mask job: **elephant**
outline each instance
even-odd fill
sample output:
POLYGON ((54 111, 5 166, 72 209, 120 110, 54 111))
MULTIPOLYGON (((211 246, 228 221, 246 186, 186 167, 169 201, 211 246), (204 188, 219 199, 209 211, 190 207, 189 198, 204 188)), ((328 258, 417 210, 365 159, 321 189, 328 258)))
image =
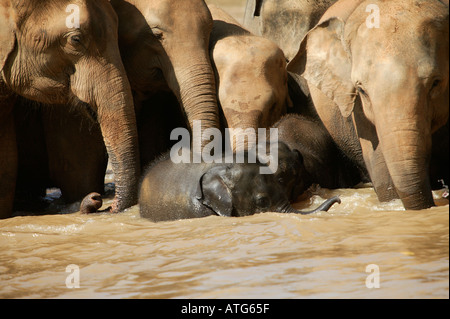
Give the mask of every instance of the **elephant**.
POLYGON ((18 95, 34 101, 50 104, 76 105, 80 102, 87 103, 96 115, 116 179, 116 195, 110 210, 115 213, 137 203, 137 186, 140 173, 136 123, 132 93, 119 51, 117 34, 118 26, 117 16, 108 1, 81 0, 71 4, 62 0, 36 1, 0 0, 0 210, 0 217, 5 218, 11 216, 17 175, 17 147, 13 113, 14 101, 18 95))
POLYGON ((288 61, 291 61, 297 53, 301 41, 308 31, 314 27, 321 17, 324 12, 338 0, 321 0, 317 1, 305 0, 247 0, 244 16, 244 26, 249 29, 252 33, 263 36, 275 42, 283 51, 288 61))
POLYGON ((278 129, 278 137, 280 146, 278 149, 278 162, 279 172, 275 173, 278 178, 286 185, 286 192, 290 197, 291 200, 295 200, 298 196, 302 194, 313 184, 318 184, 322 187, 331 189, 340 188, 351 188, 361 182, 366 181, 364 172, 360 172, 356 166, 347 158, 342 153, 333 140, 321 122, 317 119, 298 114, 287 114, 280 119, 274 126, 278 129), (297 156, 293 156, 293 153, 297 153, 297 156))
POLYGON ((297 54, 288 65, 288 70, 306 80, 317 113, 339 148, 359 167, 366 167, 379 200, 386 201, 400 197, 405 209, 419 210, 431 207, 434 203, 430 185, 429 168, 432 145, 432 134, 447 122, 449 110, 448 95, 449 64, 448 58, 449 9, 447 4, 440 1, 363 1, 340 0, 328 9, 314 28, 304 37, 297 54))
MULTIPOLYGON (((152 107, 152 97, 161 92, 172 92, 177 99, 189 128, 192 130, 194 121, 200 120, 203 130, 210 128, 219 128, 220 124, 214 76, 209 56, 208 47, 209 39, 213 23, 211 15, 203 0, 167 0, 163 1, 155 0, 110 0, 111 3, 119 18, 118 40, 122 59, 134 94, 136 107, 136 116, 141 118, 141 111, 147 107, 152 107)), ((147 125, 159 125, 159 118, 146 117, 147 125)), ((201 140, 201 136, 194 136, 191 138, 201 140)), ((149 146, 140 144, 142 149, 149 146)), ((207 140, 201 143, 206 144, 207 140)))
MULTIPOLYGON (((179 127, 186 127, 183 110, 193 107, 189 100, 184 100, 183 85, 189 92, 198 94, 212 103, 200 102, 204 109, 193 112, 198 116, 186 122, 189 129, 194 119, 202 120, 202 132, 210 127, 221 128, 250 128, 269 127, 283 114, 290 100, 287 92, 285 62, 281 50, 269 40, 253 35, 243 28, 229 15, 215 6, 203 7, 203 1, 194 1, 191 8, 199 7, 194 16, 190 10, 177 13, 177 18, 174 22, 163 15, 164 11, 156 9, 163 3, 154 1, 118 1, 113 0, 112 4, 119 16, 119 41, 124 62, 135 97, 140 151, 141 169, 145 167, 174 144, 169 138, 172 129, 179 127), (220 124, 206 125, 202 117, 205 112, 211 115, 217 107, 220 124), (205 70, 192 69, 188 72, 181 70, 189 65, 198 66, 198 64, 184 59, 187 51, 191 59, 204 61, 205 70), (156 23, 158 19, 159 28, 172 31, 163 37, 164 41, 154 35, 154 29, 147 29, 156 23), (196 75, 201 73, 206 82, 200 86, 195 80, 180 78, 180 74, 196 75), (186 48, 190 43, 179 43, 178 38, 189 39, 198 44, 193 49, 186 48), (201 27, 194 29, 186 28, 185 24, 194 25, 201 23, 201 27), (260 68, 268 69, 268 73, 255 73, 260 68), (209 39, 209 44, 199 43, 199 39, 209 39), (251 102, 252 106, 244 112, 240 111, 251 102), (209 87, 206 93, 200 90, 209 87), (248 51, 249 42, 253 50, 248 51), (209 62, 211 69, 205 68, 209 62), (144 35, 148 39, 142 42, 144 35), (151 15, 148 12, 159 12, 151 15), (144 17, 141 12, 147 12, 144 17), (249 92, 253 93, 250 99, 249 92)), ((175 6, 175 1, 166 1, 167 6, 175 6)), ((177 12, 181 7, 173 7, 172 11, 177 12)), ((231 142, 233 150, 237 145, 231 142)))
POLYGON ((231 164, 219 163, 181 163, 175 164, 167 154, 151 164, 147 170, 141 183, 139 196, 140 216, 155 222, 191 218, 198 218, 212 215, 227 216, 247 216, 256 213, 272 211, 274 212, 306 214, 314 213, 318 211, 326 211, 335 203, 340 201, 339 197, 330 198, 314 210, 305 212, 294 209, 291 205, 282 187, 277 183, 273 174, 260 174, 259 168, 265 164, 248 162, 231 164))
MULTIPOLYGON (((104 193, 104 181, 108 158, 99 125, 87 112, 80 112, 81 108, 73 109, 59 105, 46 105, 18 97, 14 109, 14 113, 18 154, 18 171, 15 195, 15 203, 14 210, 30 211, 31 210, 48 211, 46 201, 41 200, 46 194, 46 188, 60 188, 64 203, 68 204, 81 200, 87 194, 91 192, 104 193)), ((85 110, 89 110, 87 104, 85 110)))
MULTIPOLYGON (((279 118, 289 100, 287 93, 285 64, 282 52, 270 41, 250 34, 228 15, 216 7, 211 8, 214 18, 214 24, 210 36, 203 31, 208 31, 208 25, 203 25, 202 36, 195 32, 189 36, 184 29, 171 25, 173 33, 162 42, 147 30, 148 26, 156 18, 149 14, 148 8, 154 9, 163 2, 156 4, 137 2, 111 1, 119 17, 119 40, 122 55, 135 100, 141 170, 174 144, 169 138, 171 131, 178 127, 186 127, 186 122, 182 112, 183 105, 179 95, 166 78, 177 80, 176 76, 170 76, 173 72, 177 73, 169 59, 177 57, 177 50, 184 54, 187 50, 175 43, 177 36, 184 38, 201 36, 210 38, 209 45, 212 49, 208 55, 208 59, 216 59, 218 63, 212 63, 215 76, 218 80, 217 93, 221 92, 221 112, 224 125, 238 126, 238 120, 246 119, 244 127, 267 127, 279 118), (247 63, 240 75, 245 72, 252 74, 246 78, 253 86, 258 83, 257 92, 253 89, 255 97, 259 99, 253 102, 257 116, 250 116, 243 113, 240 118, 232 117, 226 107, 232 97, 244 103, 249 89, 249 84, 234 82, 237 77, 231 78, 228 74, 240 68, 236 60, 228 65, 224 62, 231 51, 225 46, 230 45, 234 47, 233 52, 245 51, 249 42, 253 48, 252 54, 241 56, 240 60, 247 63), (127 25, 133 23, 138 23, 142 29, 135 42, 131 40, 139 28, 127 25), (254 67, 268 69, 270 74, 255 74, 254 67), (140 12, 146 12, 150 18, 145 20, 140 12), (163 74, 164 77, 151 78, 156 74, 163 74), (256 59, 251 55, 260 50, 256 59), (137 41, 143 37, 147 37, 147 41, 137 41), (128 19, 128 14, 134 16, 133 20, 128 19), (265 94, 269 98, 257 97, 265 94), (232 88, 226 93, 226 86, 232 88), (140 85, 145 82, 147 86, 140 85), (165 53, 168 49, 172 52, 165 53)), ((97 155, 99 172, 104 172, 104 159, 101 153, 90 151, 89 164, 84 161, 85 151, 82 147, 75 150, 76 146, 81 144, 74 139, 82 140, 86 137, 65 134, 66 140, 72 144, 70 159, 86 165, 87 169, 93 169, 93 157, 97 155)), ((208 52, 209 48, 199 44, 191 54, 192 57, 202 55, 204 50, 208 52)), ((83 181, 72 178, 60 182, 75 186, 83 181)), ((197 16, 189 17, 191 25, 201 18, 201 9, 197 16)), ((62 191, 64 197, 78 198, 81 190, 71 195, 62 191)), ((168 19, 161 14, 158 20, 168 19)), ((202 18, 204 24, 208 21, 207 16, 202 18)), ((70 176, 60 174, 62 180, 70 176)), ((82 174, 75 174, 75 178, 82 178, 82 174)), ((99 141, 92 136, 90 142, 99 141)), ((63 152, 62 144, 60 150, 55 153, 63 152)), ((167 31, 168 27, 159 25, 167 31)), ((92 177, 100 175, 91 173, 92 177)), ((198 0, 195 5, 201 5, 198 0)), ((195 69, 189 74, 195 74, 195 69)), ((97 183, 102 180, 97 177, 97 183)), ((168 1, 171 6, 175 3, 168 1)), ((79 133, 86 136, 86 132, 79 133)), ((99 150, 103 145, 98 145, 99 150)))
POLYGON ((288 92, 286 64, 284 55, 280 48, 273 42, 260 36, 255 36, 245 29, 233 18, 226 12, 214 5, 208 5, 213 18, 213 27, 210 38, 210 56, 215 73, 219 106, 223 114, 224 122, 223 126, 234 130, 230 135, 229 144, 233 151, 245 151, 251 147, 250 139, 257 140, 258 128, 268 128, 280 118, 286 111, 287 106, 292 106, 288 92), (245 143, 245 136, 249 139, 248 143, 245 143))

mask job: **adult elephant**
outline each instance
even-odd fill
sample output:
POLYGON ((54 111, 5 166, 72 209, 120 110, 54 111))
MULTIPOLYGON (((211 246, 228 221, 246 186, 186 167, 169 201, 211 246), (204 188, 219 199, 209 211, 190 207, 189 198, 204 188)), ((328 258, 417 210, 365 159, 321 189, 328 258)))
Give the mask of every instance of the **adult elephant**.
POLYGON ((301 41, 308 31, 314 27, 321 17, 324 12, 338 0, 321 0, 317 1, 305 0, 247 0, 244 17, 244 26, 249 29, 252 33, 263 36, 275 42, 284 52, 288 61, 292 60, 298 51, 299 46, 301 41))
POLYGON ((214 21, 210 39, 210 55, 216 78, 219 106, 223 114, 224 126, 231 129, 230 140, 230 145, 234 151, 248 150, 249 145, 245 143, 245 136, 256 141, 258 128, 269 128, 286 112, 287 106, 291 106, 288 90, 286 64, 284 55, 280 48, 270 40, 263 37, 254 35, 245 29, 233 18, 227 13, 215 5, 208 5, 214 21))
MULTIPOLYGON (((135 97, 138 119, 142 108, 142 101, 161 91, 172 91, 177 98, 186 117, 188 125, 192 130, 195 119, 201 121, 202 131, 209 128, 219 128, 220 126, 215 87, 214 75, 209 58, 208 46, 209 38, 212 27, 212 18, 204 0, 168 0, 164 1, 156 0, 110 0, 119 18, 119 45, 122 57, 135 97)), ((201 136, 192 136, 201 142, 201 136)), ((154 123, 158 126, 158 119, 153 118, 154 123)))
POLYGON ((136 124, 132 94, 120 56, 117 37, 117 16, 107 0, 95 1, 81 0, 70 6, 67 1, 55 0, 42 2, 36 1, 0 0, 0 197, 0 217, 7 217, 11 215, 17 172, 17 154, 16 139, 12 112, 15 96, 20 95, 32 100, 52 104, 69 104, 79 100, 87 103, 95 111, 115 174, 116 184, 116 196, 110 211, 117 212, 137 203, 137 188, 139 172, 136 124))
POLYGON ((400 198, 406 209, 425 209, 434 204, 430 186, 429 169, 433 132, 446 123, 449 111, 448 93, 449 63, 448 57, 449 51, 449 6, 439 1, 367 1, 341 0, 328 9, 317 25, 305 36, 298 53, 288 66, 288 70, 301 75, 306 79, 317 112, 332 136, 342 150, 359 165, 366 166, 379 199, 383 201, 400 198))

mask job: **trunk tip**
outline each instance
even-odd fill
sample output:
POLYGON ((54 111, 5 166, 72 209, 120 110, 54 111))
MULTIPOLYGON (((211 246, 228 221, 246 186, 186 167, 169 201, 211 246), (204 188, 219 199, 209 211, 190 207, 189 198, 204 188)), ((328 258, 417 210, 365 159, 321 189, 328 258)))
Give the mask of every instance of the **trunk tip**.
POLYGON ((323 204, 318 207, 315 211, 327 211, 336 203, 341 204, 341 200, 339 196, 335 196, 331 198, 326 200, 323 204))
POLYGON ((100 194, 95 192, 88 194, 82 201, 80 205, 80 212, 83 214, 89 214, 97 212, 100 207, 102 206, 103 202, 100 194))
POLYGON ((331 198, 330 201, 333 201, 333 205, 335 203, 341 204, 341 200, 339 196, 335 196, 331 198))

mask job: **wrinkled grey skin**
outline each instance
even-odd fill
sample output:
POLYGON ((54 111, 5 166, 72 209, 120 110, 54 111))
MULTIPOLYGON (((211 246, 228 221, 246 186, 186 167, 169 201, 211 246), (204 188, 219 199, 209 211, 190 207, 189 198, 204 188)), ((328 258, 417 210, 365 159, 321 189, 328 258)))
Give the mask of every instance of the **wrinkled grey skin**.
POLYGON ((249 29, 252 33, 263 36, 275 42, 283 50, 288 61, 289 61, 296 55, 301 41, 306 34, 319 20, 322 15, 336 0, 247 0, 244 18, 244 26, 249 29))
POLYGON ((140 212, 141 216, 156 222, 161 221, 203 217, 212 215, 227 216, 245 216, 268 211, 286 213, 310 214, 319 211, 326 211, 336 202, 340 202, 339 198, 335 197, 326 201, 313 211, 303 212, 296 210, 291 206, 283 188, 277 182, 273 174, 260 174, 259 168, 263 165, 259 163, 225 164, 206 163, 174 164, 167 155, 163 159, 149 168, 141 184, 139 198, 140 212))
POLYGON ((278 150, 279 166, 276 174, 286 186, 286 191, 292 201, 307 190, 307 188, 313 184, 318 184, 322 187, 331 189, 352 187, 365 180, 364 175, 360 172, 356 166, 352 164, 338 148, 320 120, 316 120, 302 115, 294 114, 287 114, 273 125, 278 129, 279 146, 278 150))

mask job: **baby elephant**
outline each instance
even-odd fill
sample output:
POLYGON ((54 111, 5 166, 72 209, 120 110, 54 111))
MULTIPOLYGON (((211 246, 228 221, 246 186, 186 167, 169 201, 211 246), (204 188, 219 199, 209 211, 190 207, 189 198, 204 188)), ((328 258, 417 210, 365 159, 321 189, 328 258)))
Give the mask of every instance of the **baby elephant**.
POLYGON ((347 158, 340 151, 327 131, 320 121, 305 116, 294 114, 288 114, 283 117, 274 125, 278 130, 279 145, 278 150, 279 168, 276 174, 282 179, 291 200, 294 200, 310 186, 313 184, 318 184, 322 187, 332 189, 353 187, 358 183, 366 181, 364 174, 347 158), (297 157, 293 156, 291 152, 298 152, 297 157))
POLYGON ((319 211, 326 211, 335 203, 341 200, 337 197, 331 198, 314 210, 306 212, 298 211, 291 206, 284 190, 276 180, 274 174, 260 174, 261 163, 209 164, 205 163, 175 164, 167 157, 151 166, 146 173, 140 188, 139 202, 141 216, 156 222, 161 221, 203 217, 211 215, 228 216, 245 216, 268 211, 286 213, 310 214, 319 211))
MULTIPOLYGON (((173 163, 167 154, 148 168, 140 187, 139 201, 141 217, 147 218, 155 222, 182 219, 203 217, 212 215, 227 216, 245 216, 263 212, 271 212, 307 214, 328 210, 335 203, 341 203, 337 196, 327 200, 317 208, 311 211, 298 211, 291 206, 284 189, 278 182, 274 174, 260 174, 260 168, 265 164, 257 163, 236 163, 232 164, 200 163, 173 163)), ((80 209, 82 213, 90 213, 94 212, 101 206, 97 194, 91 193, 85 198, 80 209)))

